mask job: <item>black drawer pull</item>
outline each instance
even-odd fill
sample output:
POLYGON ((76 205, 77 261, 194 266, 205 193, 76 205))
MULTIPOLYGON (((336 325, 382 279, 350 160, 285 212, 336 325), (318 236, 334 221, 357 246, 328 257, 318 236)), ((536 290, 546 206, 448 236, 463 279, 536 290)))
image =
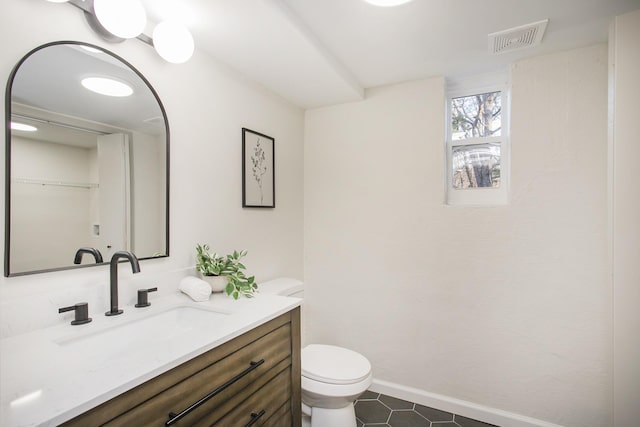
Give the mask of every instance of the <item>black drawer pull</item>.
POLYGON ((253 425, 261 417, 266 413, 264 409, 257 413, 251 413, 251 420, 247 425, 246 423, 245 427, 249 427, 253 425))
POLYGON ((170 412, 168 421, 165 424, 165 426, 171 426, 188 414, 212 398, 217 395, 248 374, 257 368, 266 361, 262 359, 257 362, 250 361, 250 367, 246 369, 228 381, 194 403, 179 413, 170 412))

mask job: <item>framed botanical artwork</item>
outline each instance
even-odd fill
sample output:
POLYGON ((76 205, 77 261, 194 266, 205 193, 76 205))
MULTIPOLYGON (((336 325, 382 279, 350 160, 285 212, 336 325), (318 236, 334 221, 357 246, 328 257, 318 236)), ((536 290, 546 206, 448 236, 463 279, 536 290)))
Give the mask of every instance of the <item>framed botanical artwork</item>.
POLYGON ((268 136, 242 127, 242 207, 275 208, 275 155, 274 148, 275 140, 268 136))

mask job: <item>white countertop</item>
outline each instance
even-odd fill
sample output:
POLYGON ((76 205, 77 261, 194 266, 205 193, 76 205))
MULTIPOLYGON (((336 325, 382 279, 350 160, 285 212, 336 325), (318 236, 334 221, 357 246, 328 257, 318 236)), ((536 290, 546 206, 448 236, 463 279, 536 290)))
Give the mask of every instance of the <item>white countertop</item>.
POLYGON ((234 300, 226 295, 214 294, 207 302, 195 302, 182 293, 177 293, 155 301, 150 294, 151 306, 139 309, 132 306, 120 306, 125 312, 118 316, 108 317, 89 306, 92 322, 84 325, 72 326, 68 323, 0 340, 0 425, 4 427, 31 426, 56 426, 172 368, 238 336, 300 305, 300 299, 272 295, 258 294, 255 298, 234 300), (129 336, 125 324, 181 306, 194 307, 228 314, 211 322, 211 328, 203 332, 183 331, 177 336, 161 339, 129 336), (121 335, 127 341, 126 350, 106 355, 101 346, 59 344, 73 341, 104 330, 112 333, 101 335, 107 341, 121 335), (117 326, 118 334, 113 333, 113 326, 117 326))

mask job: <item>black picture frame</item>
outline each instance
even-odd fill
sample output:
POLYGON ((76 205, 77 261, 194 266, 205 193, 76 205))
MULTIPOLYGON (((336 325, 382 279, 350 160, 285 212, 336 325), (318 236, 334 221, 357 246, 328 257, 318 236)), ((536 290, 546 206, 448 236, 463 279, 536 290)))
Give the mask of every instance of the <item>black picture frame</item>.
POLYGON ((242 128, 242 208, 275 208, 275 139, 266 135, 246 128, 242 128))

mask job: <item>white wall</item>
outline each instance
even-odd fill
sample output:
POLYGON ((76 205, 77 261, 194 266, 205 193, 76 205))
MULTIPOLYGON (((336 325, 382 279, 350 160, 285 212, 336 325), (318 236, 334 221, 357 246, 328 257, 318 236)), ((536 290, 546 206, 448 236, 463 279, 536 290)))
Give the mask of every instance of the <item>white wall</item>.
POLYGON ((158 166, 166 164, 166 156, 163 143, 156 137, 146 134, 134 133, 131 148, 131 163, 132 167, 131 176, 132 195, 131 218, 132 247, 134 252, 150 256, 155 253, 164 253, 166 244, 164 223, 166 223, 165 207, 166 205, 165 192, 162 184, 166 175, 166 168, 158 166))
POLYGON ((471 208, 443 206, 444 80, 437 78, 369 90, 365 101, 308 111, 305 120, 305 273, 309 342, 324 342, 347 346, 363 353, 372 361, 375 379, 449 402, 451 398, 473 403, 457 409, 502 425, 542 425, 546 422, 578 427, 611 425, 611 287, 607 257, 607 49, 602 45, 521 61, 512 68, 511 204, 503 207, 471 208))
POLYGON ((100 251, 104 259, 109 259, 119 250, 131 250, 129 234, 130 214, 130 173, 129 160, 130 162, 129 135, 122 132, 97 136, 98 168, 99 181, 98 196, 98 204, 99 234, 95 248, 100 251))
POLYGON ((614 289, 614 422, 615 427, 636 427, 640 418, 640 406, 637 401, 640 394, 640 311, 638 307, 640 300, 640 268, 638 262, 640 251, 640 196, 638 190, 638 159, 640 155, 638 124, 638 103, 640 93, 640 10, 616 18, 612 28, 610 43, 613 91, 612 115, 613 191, 613 267, 614 289))
MULTIPOLYGON (((170 122, 171 142, 170 258, 146 261, 141 264, 142 273, 135 275, 124 265, 120 268, 121 304, 133 304, 137 288, 158 284, 161 293, 173 292, 182 276, 191 272, 195 262, 195 244, 207 242, 220 253, 241 248, 249 251, 246 261, 248 272, 263 280, 279 276, 302 277, 303 164, 303 112, 257 85, 247 81, 213 59, 197 51, 188 63, 180 65, 167 64, 147 45, 136 40, 112 45, 101 40, 89 29, 81 12, 73 6, 36 0, 6 0, 0 20, 0 38, 6 41, 0 54, 0 77, 6 81, 14 65, 30 50, 41 44, 56 40, 79 40, 106 47, 130 62, 148 78, 162 100, 170 122), (276 141, 276 166, 277 207, 272 210, 241 209, 241 127, 247 127, 274 137, 276 141)), ((57 314, 57 308, 80 301, 88 301, 91 315, 97 316, 108 309, 108 268, 104 266, 64 272, 0 279, 0 336, 5 336, 52 324, 68 322, 71 316, 57 314)), ((4 103, 0 112, 4 118, 4 103)))
POLYGON ((86 245, 90 235, 89 213, 90 207, 90 192, 89 188, 24 183, 24 180, 35 181, 74 183, 87 183, 91 182, 87 165, 89 161, 89 150, 78 147, 23 138, 15 136, 12 145, 12 176, 19 181, 12 184, 12 213, 11 272, 27 272, 34 264, 40 269, 49 269, 72 263, 77 248, 86 245), (48 226, 54 220, 58 226, 54 228, 48 226))

